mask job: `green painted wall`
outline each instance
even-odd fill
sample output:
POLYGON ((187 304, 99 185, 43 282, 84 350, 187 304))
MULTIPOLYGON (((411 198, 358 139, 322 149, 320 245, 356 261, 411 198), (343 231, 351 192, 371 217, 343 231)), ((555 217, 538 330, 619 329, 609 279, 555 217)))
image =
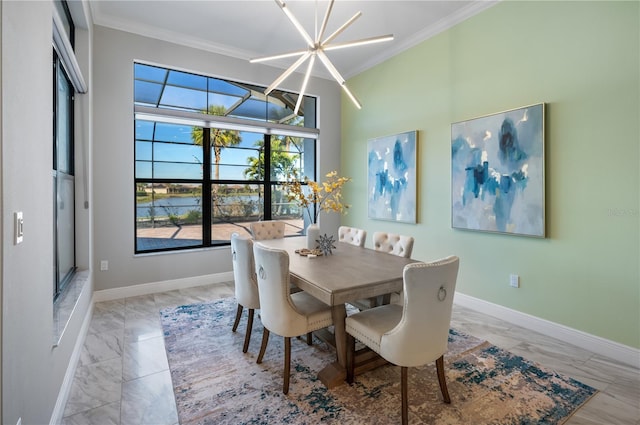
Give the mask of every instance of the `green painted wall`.
POLYGON ((514 2, 506 1, 347 81, 363 102, 363 110, 357 111, 343 95, 342 103, 342 174, 353 178, 344 193, 352 209, 342 220, 343 224, 364 227, 370 235, 378 229, 416 236, 413 258, 429 261, 453 253, 462 259, 457 289, 462 293, 633 347, 640 348, 640 183, 639 124, 640 2, 514 2), (450 125, 454 122, 541 102, 546 103, 546 206, 547 238, 541 239, 451 229, 450 223, 450 125), (368 139, 410 130, 419 130, 418 173, 418 225, 367 220, 366 147, 368 139), (509 288, 509 273, 521 275, 521 289, 509 288))

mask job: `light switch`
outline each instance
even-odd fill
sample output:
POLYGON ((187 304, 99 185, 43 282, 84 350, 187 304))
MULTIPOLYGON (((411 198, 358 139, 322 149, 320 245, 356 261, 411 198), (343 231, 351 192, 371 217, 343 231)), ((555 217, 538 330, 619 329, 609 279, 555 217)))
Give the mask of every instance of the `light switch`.
POLYGON ((23 212, 19 211, 21 212, 15 212, 14 215, 14 232, 15 238, 14 242, 16 245, 21 243, 23 240, 23 212))

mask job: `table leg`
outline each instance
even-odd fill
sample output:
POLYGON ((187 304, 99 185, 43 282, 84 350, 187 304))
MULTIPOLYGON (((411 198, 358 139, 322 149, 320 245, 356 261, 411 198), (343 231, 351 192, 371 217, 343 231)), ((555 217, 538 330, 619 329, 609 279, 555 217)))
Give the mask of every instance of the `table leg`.
POLYGON ((337 361, 327 366, 320 371, 318 375, 319 378, 327 388, 332 388, 344 383, 346 378, 346 353, 347 347, 345 326, 346 312, 346 308, 344 304, 332 306, 332 320, 333 318, 337 361))
POLYGON ((346 350, 347 350, 345 325, 346 313, 346 308, 344 304, 332 306, 332 317, 334 325, 334 331, 336 346, 337 361, 341 366, 346 367, 346 350))

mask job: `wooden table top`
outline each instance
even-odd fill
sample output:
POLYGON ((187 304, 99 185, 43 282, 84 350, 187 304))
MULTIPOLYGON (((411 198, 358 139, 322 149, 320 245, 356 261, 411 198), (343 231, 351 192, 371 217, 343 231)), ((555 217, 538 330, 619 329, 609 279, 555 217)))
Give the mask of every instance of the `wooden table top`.
POLYGON ((286 250, 289 254, 291 279, 293 283, 325 303, 333 306, 356 300, 378 296, 402 290, 403 270, 406 265, 417 261, 337 241, 332 255, 309 258, 296 254, 295 250, 306 247, 306 238, 303 236, 269 240, 261 240, 255 242, 273 248, 286 250))

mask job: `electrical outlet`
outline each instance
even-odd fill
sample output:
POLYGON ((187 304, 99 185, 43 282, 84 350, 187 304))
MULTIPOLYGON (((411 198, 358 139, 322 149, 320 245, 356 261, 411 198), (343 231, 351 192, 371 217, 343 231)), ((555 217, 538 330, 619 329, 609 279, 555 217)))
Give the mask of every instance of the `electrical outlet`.
POLYGON ((520 287, 519 276, 516 274, 511 274, 510 276, 510 280, 509 282, 511 287, 518 288, 520 287))
POLYGON ((109 266, 108 260, 102 260, 100 264, 100 270, 103 271, 107 271, 109 266))

